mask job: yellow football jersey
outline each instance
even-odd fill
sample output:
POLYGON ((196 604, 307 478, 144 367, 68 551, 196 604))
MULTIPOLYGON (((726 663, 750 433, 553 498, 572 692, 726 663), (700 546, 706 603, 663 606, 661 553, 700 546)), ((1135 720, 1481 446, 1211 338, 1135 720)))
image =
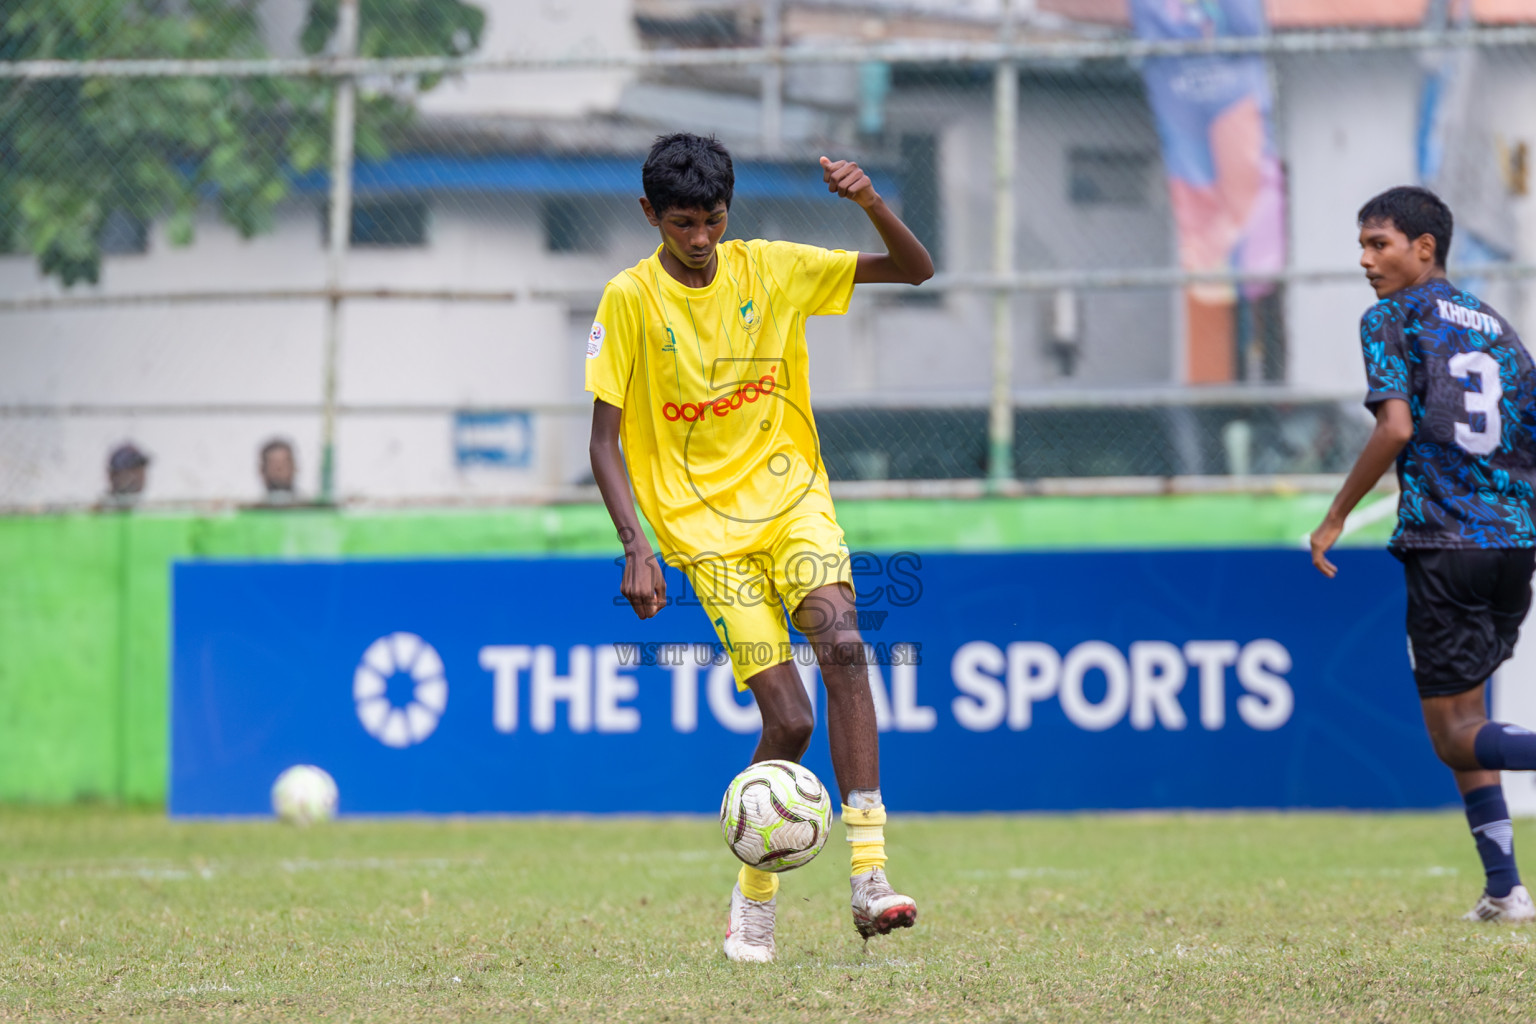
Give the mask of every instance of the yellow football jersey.
POLYGON ((809 512, 834 513, 811 410, 805 325, 807 316, 845 313, 851 298, 857 253, 783 242, 729 240, 717 245, 718 271, 709 286, 691 289, 666 273, 659 252, 613 278, 606 287, 588 340, 585 389, 622 410, 621 440, 635 497, 669 561, 690 561, 706 554, 733 555, 766 550, 787 516, 809 512))

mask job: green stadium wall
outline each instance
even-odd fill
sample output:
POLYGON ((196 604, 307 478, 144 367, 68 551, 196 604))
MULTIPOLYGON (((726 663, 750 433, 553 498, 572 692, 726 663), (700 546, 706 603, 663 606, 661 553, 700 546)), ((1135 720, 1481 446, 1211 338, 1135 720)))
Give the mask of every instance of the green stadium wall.
MULTIPOLYGON (((164 801, 167 775, 171 565, 176 559, 316 559, 599 555, 619 553, 604 510, 597 504, 464 511, 354 512, 324 510, 246 511, 219 515, 115 513, 0 517, 0 801, 50 803, 96 799, 148 803, 164 801)), ((1297 545, 1326 509, 1326 495, 1265 493, 1118 497, 1056 497, 968 500, 929 499, 839 502, 839 515, 851 548, 873 550, 974 551, 1297 545)), ((1350 538, 1354 543, 1382 543, 1391 528, 1389 521, 1374 524, 1350 538)))

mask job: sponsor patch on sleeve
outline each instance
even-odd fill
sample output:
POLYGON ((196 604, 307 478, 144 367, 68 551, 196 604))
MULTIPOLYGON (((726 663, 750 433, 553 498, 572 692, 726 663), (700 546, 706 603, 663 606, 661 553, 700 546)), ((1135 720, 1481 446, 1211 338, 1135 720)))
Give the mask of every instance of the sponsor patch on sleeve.
POLYGON ((596 358, 600 352, 605 335, 604 326, 599 322, 594 322, 590 331, 587 345, 586 354, 588 359, 596 358))

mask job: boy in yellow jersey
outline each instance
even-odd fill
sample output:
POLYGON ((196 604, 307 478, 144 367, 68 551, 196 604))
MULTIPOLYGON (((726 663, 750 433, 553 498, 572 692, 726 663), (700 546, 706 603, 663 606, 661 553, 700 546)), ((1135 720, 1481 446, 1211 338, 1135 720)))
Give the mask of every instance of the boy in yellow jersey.
MULTIPOLYGON (((586 388, 595 395, 590 454, 593 472, 627 555, 620 590, 643 620, 667 605, 664 573, 634 513, 637 501, 661 546, 660 559, 685 571, 731 659, 739 688, 752 690, 764 727, 752 760, 801 759, 814 727, 814 711, 791 658, 785 611, 814 646, 827 692, 828 731, 852 857, 851 901, 855 927, 864 938, 914 924, 916 905, 886 881, 876 721, 861 636, 857 629, 849 554, 835 516, 809 402, 806 318, 846 312, 856 282, 920 283, 933 275, 930 255, 853 162, 820 160, 828 190, 863 207, 889 252, 855 253, 775 241, 723 241, 735 178, 729 154, 715 139, 679 133, 657 139, 642 169, 642 211, 662 237, 656 253, 612 279, 603 294, 587 346, 586 388)), ((724 951, 732 960, 771 961, 778 875, 742 865, 733 894, 724 951)))

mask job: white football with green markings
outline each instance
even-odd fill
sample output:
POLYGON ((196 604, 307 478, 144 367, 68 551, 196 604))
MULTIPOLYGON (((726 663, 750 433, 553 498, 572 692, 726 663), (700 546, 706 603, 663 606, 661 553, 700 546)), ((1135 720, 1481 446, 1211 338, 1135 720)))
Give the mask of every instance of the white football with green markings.
POLYGON ((770 760, 753 764, 733 779, 723 798, 720 813, 721 832, 733 853, 743 862, 764 871, 781 872, 808 864, 823 848, 831 827, 832 807, 829 794, 816 775, 803 766, 785 760, 770 760))

